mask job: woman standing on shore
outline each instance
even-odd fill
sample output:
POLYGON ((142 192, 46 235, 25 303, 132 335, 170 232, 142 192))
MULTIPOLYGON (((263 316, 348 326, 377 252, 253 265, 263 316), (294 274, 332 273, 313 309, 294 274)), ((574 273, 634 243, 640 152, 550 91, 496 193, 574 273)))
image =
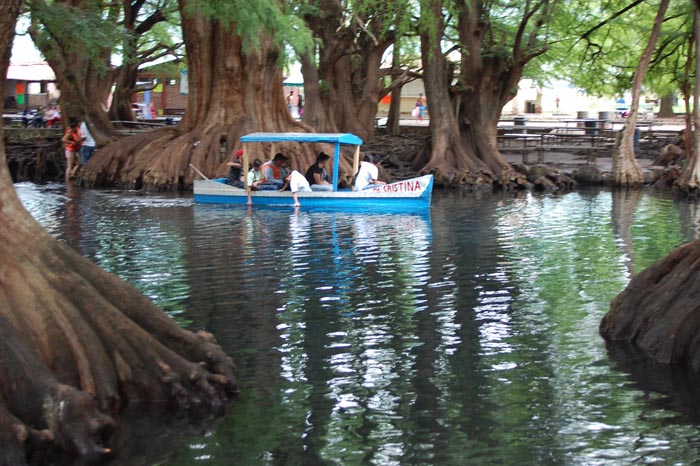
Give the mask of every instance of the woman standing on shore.
POLYGON ((78 159, 78 154, 85 138, 82 135, 79 128, 79 120, 76 118, 70 118, 69 122, 69 126, 63 136, 62 140, 65 149, 66 163, 65 178, 67 183, 72 177, 75 176, 80 166, 78 159))

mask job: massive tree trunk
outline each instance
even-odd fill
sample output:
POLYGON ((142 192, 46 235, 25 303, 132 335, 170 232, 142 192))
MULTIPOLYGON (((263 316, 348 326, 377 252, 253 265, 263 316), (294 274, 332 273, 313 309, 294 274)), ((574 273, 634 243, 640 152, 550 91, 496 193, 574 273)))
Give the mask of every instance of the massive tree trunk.
MULTIPOLYGON (((186 189, 197 175, 188 165, 193 164, 208 176, 224 175, 227 171, 226 162, 231 160, 235 151, 241 147, 239 139, 242 135, 256 131, 288 131, 303 132, 311 129, 306 125, 292 120, 284 100, 278 47, 270 36, 261 33, 259 43, 244 53, 241 38, 235 35, 235 26, 190 13, 186 0, 180 0, 183 33, 188 62, 189 90, 187 111, 179 125, 125 138, 107 147, 84 168, 83 179, 92 184, 161 189, 186 189)), ((293 167, 302 170, 313 163, 315 152, 307 145, 290 144, 279 148, 292 158, 293 167)), ((271 155, 256 144, 252 156, 265 160, 271 155)), ((348 179, 352 176, 349 162, 344 161, 340 168, 348 179)))
POLYGON ((137 90, 136 86, 138 71, 141 61, 139 56, 138 43, 139 38, 150 31, 156 24, 166 20, 166 16, 161 9, 157 9, 144 19, 140 21, 141 10, 144 5, 144 1, 122 0, 124 15, 124 27, 128 32, 122 43, 122 63, 116 70, 115 87, 109 113, 110 119, 114 121, 131 121, 135 120, 132 108, 132 96, 137 90))
POLYGON ((318 40, 318 63, 314 57, 316 53, 301 57, 305 85, 306 97, 304 121, 316 127, 320 131, 339 132, 352 132, 367 141, 374 137, 375 118, 380 100, 387 92, 382 81, 382 59, 386 50, 393 43, 393 35, 382 33, 382 13, 378 13, 370 20, 358 11, 349 22, 347 12, 339 0, 319 0, 316 11, 304 19, 318 40))
MULTIPOLYGON (((392 74, 392 82, 391 99, 387 122, 387 131, 392 134, 398 134, 400 130, 401 106, 401 97, 402 85, 397 85, 397 80, 399 79, 396 75, 392 74)), ((392 66, 392 72, 395 72, 401 66, 400 59, 400 52, 399 41, 397 37, 393 45, 392 66)))
POLYGON ((459 5, 457 9, 460 39, 463 49, 457 85, 453 85, 453 72, 441 48, 441 43, 446 27, 443 16, 443 0, 431 0, 424 5, 422 12, 421 40, 425 87, 430 114, 431 146, 415 161, 415 168, 434 173, 437 182, 444 185, 479 185, 508 184, 516 178, 497 146, 497 125, 503 106, 515 95, 524 65, 544 50, 537 47, 537 27, 529 36, 525 33, 528 22, 537 18, 537 25, 547 24, 551 6, 548 2, 540 2, 525 14, 515 38, 511 56, 503 55, 503 50, 488 49, 489 24, 485 20, 489 14, 484 3, 477 1, 459 5))
POLYGON ((674 109, 673 111, 673 106, 676 100, 675 94, 672 94, 664 96, 660 99, 660 108, 658 113, 658 117, 663 118, 671 118, 675 116, 674 109))
POLYGON ((691 193, 696 194, 700 186, 700 134, 700 93, 700 52, 700 15, 700 6, 696 6, 695 15, 694 35, 695 41, 695 82, 693 100, 693 125, 694 129, 691 134, 689 130, 690 124, 686 125, 686 152, 692 155, 689 163, 678 182, 678 186, 687 193, 691 193))
MULTIPOLYGON (((29 30, 34 42, 40 50, 55 73, 58 86, 61 92, 59 100, 64 124, 69 117, 78 117, 89 122, 92 134, 99 146, 106 144, 116 135, 115 130, 106 113, 106 103, 112 86, 111 49, 108 45, 101 48, 99 57, 91 57, 79 45, 84 39, 64 24, 57 24, 56 8, 66 9, 61 15, 71 15, 70 9, 87 10, 101 7, 78 0, 65 0, 55 3, 50 6, 43 0, 30 0, 32 16, 32 25, 29 30)), ((117 21, 112 10, 107 21, 117 21)))
MULTIPOLYGON (((108 453, 103 443, 115 425, 110 415, 120 411, 129 402, 169 403, 183 408, 195 404, 225 407, 235 393, 232 363, 208 334, 194 334, 182 329, 136 289, 84 258, 64 243, 57 241, 34 221, 18 200, 7 169, 2 132, 0 127, 0 299, 0 463, 4 466, 20 466, 28 463, 50 462, 52 454, 101 455, 108 453)), ((6 76, 15 21, 22 5, 21 0, 1 0, 0 5, 0 76, 6 76)), ((5 90, 5 78, 0 80, 0 94, 5 90)))
POLYGON ((659 362, 670 364, 687 364, 696 370, 700 370, 700 340, 697 335, 700 330, 700 300, 698 294, 700 287, 700 241, 696 240, 677 249, 633 278, 625 290, 613 300, 609 311, 600 323, 600 330, 603 337, 615 341, 624 341, 634 344, 659 362))
POLYGON ((656 45, 667 8, 670 0, 661 0, 650 36, 634 75, 632 86, 632 98, 629 116, 626 121, 622 131, 621 141, 612 158, 612 175, 614 184, 618 186, 632 186, 641 185, 644 180, 642 171, 636 159, 634 151, 634 140, 642 85, 654 50, 656 45))

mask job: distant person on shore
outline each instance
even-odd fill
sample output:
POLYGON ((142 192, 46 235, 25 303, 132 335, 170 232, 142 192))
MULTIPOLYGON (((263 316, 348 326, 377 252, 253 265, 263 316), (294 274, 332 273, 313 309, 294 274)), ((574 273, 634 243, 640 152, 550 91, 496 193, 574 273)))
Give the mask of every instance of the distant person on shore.
POLYGON ((22 125, 25 129, 29 125, 31 116, 31 109, 27 106, 25 106, 22 112, 22 125))
POLYGON ((418 121, 423 121, 427 102, 426 98, 424 97, 422 93, 420 93, 419 96, 416 101, 415 106, 415 107, 417 111, 414 111, 416 117, 418 121))
POLYGON ((83 146, 80 149, 80 155, 82 164, 86 165, 95 152, 96 144, 94 139, 90 132, 88 127, 85 121, 82 121, 80 125, 80 132, 84 138, 83 146))
POLYGON ((60 105, 56 105, 54 108, 54 117, 52 122, 49 126, 59 126, 61 123, 61 110, 60 105))
POLYGON ((282 177, 282 169, 287 166, 288 158, 283 154, 278 152, 273 158, 272 160, 265 162, 262 166, 262 181, 258 186, 258 190, 265 190, 278 189, 285 184, 282 177))
POLYGON ((45 121, 46 126, 50 128, 53 126, 55 117, 55 111, 54 107, 50 105, 46 110, 43 118, 45 121))
POLYGON ((556 112, 559 113, 560 109, 560 99, 557 95, 555 98, 555 100, 556 112))
POLYGON ((298 99, 298 113, 300 118, 303 117, 304 111, 304 98, 302 94, 300 93, 299 92, 298 99))
POLYGON ((35 111, 34 117, 31 122, 31 126, 36 127, 45 127, 46 125, 44 119, 45 109, 40 105, 39 105, 36 112, 35 111))
POLYGON ((355 191, 361 191, 365 189, 369 189, 381 185, 385 185, 386 183, 379 180, 378 163, 377 157, 371 154, 365 154, 355 177, 354 183, 355 191))
POLYGON ((85 138, 82 135, 80 131, 80 123, 78 119, 71 117, 69 120, 69 126, 66 130, 62 139, 65 151, 66 165, 65 177, 67 182, 76 175, 80 165, 78 157, 78 154, 85 138))
POLYGON ((294 99, 294 91, 290 89, 289 95, 288 95, 286 100, 288 108, 290 115, 293 115, 294 99))
POLYGON ((332 191, 333 187, 330 181, 326 168, 327 163, 330 158, 331 157, 322 152, 317 157, 316 162, 307 169, 305 176, 313 191, 332 191))

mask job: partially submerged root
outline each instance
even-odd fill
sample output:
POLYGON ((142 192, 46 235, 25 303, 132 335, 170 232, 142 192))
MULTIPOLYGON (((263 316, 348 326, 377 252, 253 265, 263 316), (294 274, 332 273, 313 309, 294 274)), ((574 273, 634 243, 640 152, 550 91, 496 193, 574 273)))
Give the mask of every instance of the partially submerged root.
POLYGON ((697 371, 700 370, 700 271, 700 241, 696 240, 675 250, 634 277, 625 290, 614 299, 608 312, 600 324, 601 335, 608 340, 629 342, 646 352, 652 358, 665 364, 687 364, 697 371))
POLYGON ((193 333, 182 329, 136 289, 109 273, 36 227, 27 224, 25 231, 14 235, 0 235, 0 253, 6 258, 0 266, 0 434, 0 465, 21 465, 30 457, 37 464, 62 452, 80 456, 98 456, 110 453, 106 442, 115 426, 111 416, 122 410, 128 403, 139 402, 166 404, 178 409, 206 406, 211 411, 223 413, 236 394, 233 363, 207 332, 193 333), (21 241, 24 233, 33 239, 30 247, 21 241))

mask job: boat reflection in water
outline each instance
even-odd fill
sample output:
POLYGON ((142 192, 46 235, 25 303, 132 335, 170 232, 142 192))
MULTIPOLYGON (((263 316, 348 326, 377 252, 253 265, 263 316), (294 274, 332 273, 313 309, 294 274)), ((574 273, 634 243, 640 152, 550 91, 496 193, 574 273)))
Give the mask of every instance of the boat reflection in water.
MULTIPOLYGON (((277 209, 215 209, 197 205, 195 214, 197 229, 207 230, 227 216, 233 237, 241 233, 241 260, 250 266, 236 271, 236 283, 244 290, 258 289, 254 296, 243 297, 225 314, 228 321, 213 330, 223 345, 237 348, 239 374, 245 396, 234 408, 230 425, 237 434, 227 437, 227 451, 252 455, 241 460, 240 464, 259 464, 254 456, 261 451, 274 451, 281 445, 299 445, 309 452, 289 453, 301 461, 312 461, 314 456, 343 458, 351 463, 359 462, 372 442, 366 436, 374 436, 382 430, 366 426, 367 434, 353 434, 362 422, 390 427, 399 406, 388 382, 397 373, 412 374, 415 362, 412 348, 418 344, 414 315, 427 307, 424 284, 428 282, 430 253, 433 238, 430 215, 334 212, 298 210, 281 215, 277 209), (254 448, 241 448, 246 439, 259 438, 254 448), (246 329, 232 333, 232 319, 246 329), (256 410, 257 416, 248 416, 248 410, 256 410)), ((396 439, 399 431, 391 431, 386 439, 396 439)))

